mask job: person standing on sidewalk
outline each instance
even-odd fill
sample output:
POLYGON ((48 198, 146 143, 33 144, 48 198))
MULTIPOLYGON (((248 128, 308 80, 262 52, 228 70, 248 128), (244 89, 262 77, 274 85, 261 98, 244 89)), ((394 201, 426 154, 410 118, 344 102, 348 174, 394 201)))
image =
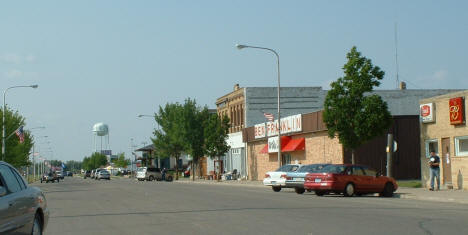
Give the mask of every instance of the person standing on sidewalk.
POLYGON ((430 172, 430 190, 433 191, 434 189, 434 179, 436 176, 437 180, 437 190, 441 189, 440 188, 440 166, 439 168, 440 163, 440 159, 435 152, 436 151, 431 151, 430 162, 429 160, 430 172))

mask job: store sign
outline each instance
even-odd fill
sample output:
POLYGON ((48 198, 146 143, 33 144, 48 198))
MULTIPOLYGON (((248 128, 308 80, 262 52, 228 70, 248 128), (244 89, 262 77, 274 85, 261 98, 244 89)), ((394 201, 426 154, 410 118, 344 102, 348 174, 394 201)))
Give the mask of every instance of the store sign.
POLYGON ((262 138, 266 137, 266 132, 265 123, 261 123, 263 124, 258 124, 254 126, 255 138, 255 139, 262 138))
MULTIPOLYGON (((294 115, 283 118, 281 118, 281 135, 291 133, 298 132, 302 131, 302 116, 303 115, 299 114, 298 115, 294 115)), ((254 127, 255 135, 255 139, 259 138, 263 138, 267 136, 269 137, 278 135, 279 126, 278 125, 278 120, 274 121, 255 125, 254 127)))
POLYGON ((421 104, 420 107, 420 118, 423 123, 435 122, 434 104, 433 103, 429 103, 427 104, 421 104))
POLYGON ((276 137, 272 137, 268 138, 268 153, 273 153, 278 152, 279 140, 277 135, 276 137))
POLYGON ((449 100, 449 110, 450 124, 452 125, 456 125, 465 123, 465 118, 464 114, 465 114, 464 108, 465 110, 464 103, 464 97, 456 97, 458 98, 453 98, 449 100))

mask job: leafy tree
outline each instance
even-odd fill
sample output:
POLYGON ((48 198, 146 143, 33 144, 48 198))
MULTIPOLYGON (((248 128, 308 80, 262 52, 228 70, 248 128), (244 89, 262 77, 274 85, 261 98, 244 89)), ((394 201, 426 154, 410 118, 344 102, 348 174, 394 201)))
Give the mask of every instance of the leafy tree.
POLYGON ((331 83, 331 89, 327 94, 324 104, 324 109, 323 118, 328 130, 328 134, 330 138, 338 137, 340 142, 344 147, 352 150, 352 163, 355 163, 354 150, 371 139, 384 133, 391 126, 391 117, 386 104, 379 95, 373 94, 369 94, 374 88, 379 86, 384 74, 378 66, 374 66, 370 60, 363 56, 354 46, 347 55, 348 62, 343 66, 344 76, 331 83))
MULTIPOLYGON (((230 147, 226 142, 228 136, 229 124, 229 118, 226 116, 221 119, 217 114, 210 114, 208 119, 206 120, 205 125, 204 133, 205 137, 205 142, 206 152, 208 156, 212 158, 216 158, 219 160, 223 156, 229 151, 230 147)), ((218 175, 221 175, 221 167, 218 173, 218 175)))
POLYGON ((83 160, 83 168, 86 170, 90 170, 95 169, 106 166, 108 164, 107 157, 104 155, 100 153, 95 152, 89 157, 85 157, 83 160))
POLYGON ((181 154, 185 150, 186 146, 185 138, 184 133, 185 132, 184 127, 183 106, 179 103, 175 103, 171 104, 166 104, 164 108, 162 107, 159 108, 159 112, 155 114, 155 119, 161 128, 155 129, 154 134, 155 137, 152 140, 156 150, 156 154, 161 157, 166 157, 173 156, 176 160, 176 180, 178 180, 179 168, 178 164, 181 154))
POLYGON ((81 170, 82 168, 82 162, 80 161, 70 160, 65 162, 66 168, 67 166, 66 170, 75 172, 81 170))
POLYGON ((192 180, 195 180, 195 168, 194 164, 199 162, 199 159, 205 155, 205 140, 204 136, 205 134, 204 127, 203 123, 209 118, 209 112, 207 106, 202 109, 196 105, 196 100, 187 99, 184 104, 183 109, 184 138, 186 144, 185 148, 187 153, 189 153, 192 157, 191 170, 192 168, 192 180))
POLYGON ((114 160, 114 162, 115 166, 121 168, 125 168, 130 164, 130 160, 129 159, 125 159, 125 155, 124 153, 120 153, 118 156, 118 158, 114 160))
MULTIPOLYGON (((17 168, 24 166, 29 166, 31 163, 29 159, 30 152, 32 148, 33 143, 30 132, 24 129, 24 142, 22 143, 19 142, 19 138, 14 134, 6 140, 6 152, 5 161, 17 168)), ((21 126, 26 126, 25 118, 17 112, 13 112, 11 109, 7 108, 5 115, 5 133, 7 137, 15 131, 21 126)), ((2 108, 0 111, 0 119, 3 118, 4 113, 2 108)), ((4 131, 2 125, 0 126, 0 132, 4 131)), ((0 159, 3 159, 3 156, 0 152, 0 159)), ((2 144, 2 141, 0 141, 0 148, 2 144)))

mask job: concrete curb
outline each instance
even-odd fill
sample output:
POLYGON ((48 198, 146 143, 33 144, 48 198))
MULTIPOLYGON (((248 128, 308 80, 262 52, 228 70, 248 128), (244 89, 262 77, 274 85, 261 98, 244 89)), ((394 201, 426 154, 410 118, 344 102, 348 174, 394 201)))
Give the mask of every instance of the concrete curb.
POLYGON ((241 183, 235 182, 227 182, 223 181, 219 182, 215 181, 197 181, 179 180, 174 180, 173 182, 177 183, 190 184, 203 184, 208 185, 227 186, 231 186, 250 187, 267 187, 262 184, 241 183))

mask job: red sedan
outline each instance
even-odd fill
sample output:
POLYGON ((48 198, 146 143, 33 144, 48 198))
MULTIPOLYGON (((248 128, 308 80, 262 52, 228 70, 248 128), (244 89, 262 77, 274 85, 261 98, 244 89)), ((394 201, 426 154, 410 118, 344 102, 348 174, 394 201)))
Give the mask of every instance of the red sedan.
POLYGON ((339 194, 343 193, 344 196, 350 197, 354 195, 360 195, 374 193, 379 193, 380 196, 391 197, 398 187, 396 182, 392 177, 381 176, 374 170, 362 165, 341 164, 339 165, 330 165, 322 169, 320 173, 311 173, 306 175, 304 186, 305 190, 314 190, 317 196, 323 196, 324 194, 333 193, 339 194))

